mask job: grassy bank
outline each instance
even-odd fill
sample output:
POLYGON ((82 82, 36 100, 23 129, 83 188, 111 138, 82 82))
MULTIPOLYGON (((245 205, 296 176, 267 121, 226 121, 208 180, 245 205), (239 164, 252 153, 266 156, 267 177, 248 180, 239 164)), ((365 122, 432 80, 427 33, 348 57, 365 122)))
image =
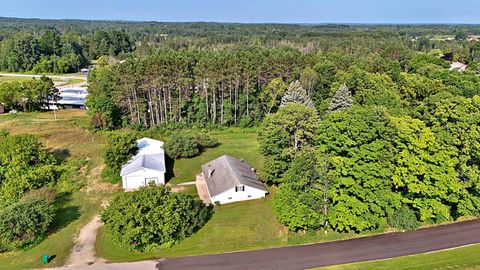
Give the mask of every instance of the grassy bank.
POLYGON ((392 259, 368 262, 357 263, 330 267, 318 268, 324 270, 368 270, 372 269, 381 270, 427 270, 434 269, 438 270, 445 269, 478 269, 480 264, 480 244, 475 245, 448 250, 402 257, 392 259))

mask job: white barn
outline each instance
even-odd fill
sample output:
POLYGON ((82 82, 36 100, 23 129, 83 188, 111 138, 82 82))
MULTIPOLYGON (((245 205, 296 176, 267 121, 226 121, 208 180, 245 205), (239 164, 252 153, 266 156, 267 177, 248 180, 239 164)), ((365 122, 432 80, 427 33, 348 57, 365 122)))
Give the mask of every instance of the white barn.
POLYGON ((134 190, 154 182, 157 185, 165 185, 165 174, 166 170, 164 149, 163 148, 164 142, 148 138, 143 138, 136 141, 139 149, 138 153, 125 164, 122 167, 120 175, 122 178, 122 186, 124 190, 134 190))
POLYGON ((241 201, 257 199, 265 197, 268 192, 263 183, 259 181, 255 172, 251 166, 242 160, 226 155, 224 155, 206 164, 202 165, 202 173, 205 179, 208 194, 212 203, 219 202, 222 204, 241 201))

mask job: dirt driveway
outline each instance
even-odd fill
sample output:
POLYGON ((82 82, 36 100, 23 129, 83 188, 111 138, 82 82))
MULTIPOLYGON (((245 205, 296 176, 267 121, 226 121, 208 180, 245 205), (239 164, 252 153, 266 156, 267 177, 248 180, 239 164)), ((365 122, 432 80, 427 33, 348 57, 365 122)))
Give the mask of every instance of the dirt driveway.
POLYGON ((196 176, 196 187, 200 198, 205 204, 209 204, 211 203, 207 188, 205 180, 205 178, 202 173, 196 176))

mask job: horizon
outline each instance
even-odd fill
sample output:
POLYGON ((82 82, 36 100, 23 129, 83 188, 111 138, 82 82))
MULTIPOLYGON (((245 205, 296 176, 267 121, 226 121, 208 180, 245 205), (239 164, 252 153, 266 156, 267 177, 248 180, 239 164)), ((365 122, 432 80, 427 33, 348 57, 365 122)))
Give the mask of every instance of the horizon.
POLYGON ((344 24, 417 25, 454 25, 461 24, 472 25, 480 24, 480 0, 466 0, 459 3, 443 0, 438 1, 430 0, 419 1, 408 0, 397 3, 384 0, 365 0, 360 2, 352 0, 339 0, 334 3, 328 1, 302 0, 294 2, 283 0, 266 0, 262 1, 246 0, 239 2, 224 2, 220 0, 209 0, 198 2, 194 0, 181 0, 174 3, 164 1, 138 0, 134 2, 125 1, 105 0, 98 2, 91 0, 85 0, 79 3, 67 2, 60 3, 54 0, 2 0, 2 9, 0 13, 0 17, 31 19, 64 20, 85 20, 139 22, 207 22, 253 24, 344 24))

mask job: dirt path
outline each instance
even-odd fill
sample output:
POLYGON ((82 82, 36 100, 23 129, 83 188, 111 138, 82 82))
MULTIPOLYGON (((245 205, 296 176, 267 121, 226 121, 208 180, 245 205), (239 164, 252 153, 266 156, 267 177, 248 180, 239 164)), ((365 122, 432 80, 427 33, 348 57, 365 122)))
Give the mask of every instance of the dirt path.
POLYGON ((79 234, 77 238, 68 262, 68 266, 79 266, 90 265, 96 263, 101 263, 105 260, 100 259, 95 256, 95 247, 96 235, 98 230, 103 224, 101 223, 100 216, 97 215, 86 225, 81 229, 79 234))

